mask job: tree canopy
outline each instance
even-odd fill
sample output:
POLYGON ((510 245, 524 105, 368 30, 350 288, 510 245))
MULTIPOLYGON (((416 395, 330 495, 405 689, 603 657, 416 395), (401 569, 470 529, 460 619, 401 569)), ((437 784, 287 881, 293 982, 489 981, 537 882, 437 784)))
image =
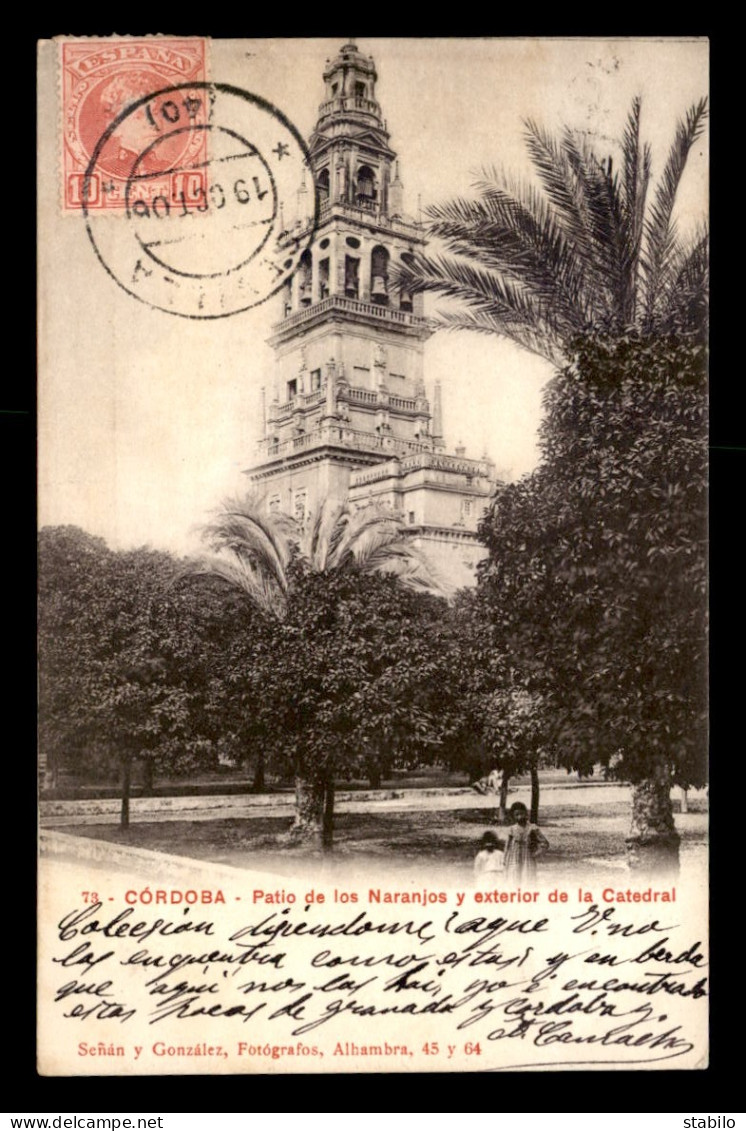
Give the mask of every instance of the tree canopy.
POLYGON ((548 696, 558 725, 557 740, 562 760, 571 767, 610 762, 618 776, 635 781, 645 778, 656 751, 670 761, 679 784, 701 786, 705 776, 706 548, 706 434, 705 355, 702 343, 658 339, 630 341, 584 340, 572 364, 550 382, 545 397, 546 416, 542 429, 543 462, 535 474, 503 489, 481 529, 490 554, 481 571, 492 615, 527 687, 548 696))
POLYGON ((165 553, 144 549, 114 552, 102 541, 74 527, 43 528, 39 540, 39 620, 40 742, 52 774, 59 769, 100 775, 122 760, 146 759, 162 772, 185 774, 216 762, 220 746, 236 725, 236 706, 231 693, 231 674, 245 662, 247 608, 222 589, 196 591, 183 583, 184 563, 165 553))

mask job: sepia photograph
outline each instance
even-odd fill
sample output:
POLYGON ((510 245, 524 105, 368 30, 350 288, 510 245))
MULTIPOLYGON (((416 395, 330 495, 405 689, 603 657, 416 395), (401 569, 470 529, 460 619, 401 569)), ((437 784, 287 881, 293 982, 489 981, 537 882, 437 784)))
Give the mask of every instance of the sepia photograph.
POLYGON ((154 35, 46 39, 38 44, 39 830, 38 1068, 44 1076, 707 1068, 708 849, 707 536, 709 45, 703 38, 305 38, 228 40, 154 35))

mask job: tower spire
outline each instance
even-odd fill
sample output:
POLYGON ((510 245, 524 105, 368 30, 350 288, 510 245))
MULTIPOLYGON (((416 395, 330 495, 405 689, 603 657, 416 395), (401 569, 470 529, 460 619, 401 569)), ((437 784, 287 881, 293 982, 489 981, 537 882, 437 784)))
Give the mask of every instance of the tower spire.
POLYGON ((399 173, 399 161, 395 160, 393 168, 394 172, 393 178, 389 186, 389 208, 391 216, 401 216, 403 212, 403 187, 399 173))
POLYGON ((432 436, 435 449, 443 449, 445 445, 443 437, 442 396, 441 383, 439 379, 436 379, 434 389, 432 424, 432 436))
POLYGON ((320 145, 339 138, 355 139, 363 126, 366 131, 374 129, 384 143, 389 142, 380 107, 376 99, 377 72, 373 58, 360 52, 354 38, 344 43, 335 57, 328 61, 323 74, 325 86, 325 98, 319 108, 319 116, 311 142, 312 157, 320 145))

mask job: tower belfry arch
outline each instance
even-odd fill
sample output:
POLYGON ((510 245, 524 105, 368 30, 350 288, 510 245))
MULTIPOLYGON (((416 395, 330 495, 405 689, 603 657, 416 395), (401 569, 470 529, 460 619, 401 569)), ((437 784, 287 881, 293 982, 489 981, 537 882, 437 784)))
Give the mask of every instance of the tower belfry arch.
MULTIPOLYGON (((282 294, 270 344, 275 350, 275 367, 257 464, 247 472, 253 484, 266 495, 268 508, 288 513, 301 522, 326 499, 361 506, 374 502, 389 507, 412 527, 412 532, 442 576, 458 586, 474 582, 476 562, 484 555, 476 540, 476 526, 495 487, 494 465, 488 459, 474 460, 444 450, 439 386, 432 406, 426 392, 422 351, 432 329, 424 314, 422 295, 412 295, 394 286, 396 266, 409 262, 426 244, 423 226, 404 212, 399 164, 377 96, 376 62, 349 39, 323 69, 324 95, 308 145, 313 186, 319 198, 319 223, 312 242, 282 294)), ((290 252, 307 232, 298 220, 282 235, 290 252)))

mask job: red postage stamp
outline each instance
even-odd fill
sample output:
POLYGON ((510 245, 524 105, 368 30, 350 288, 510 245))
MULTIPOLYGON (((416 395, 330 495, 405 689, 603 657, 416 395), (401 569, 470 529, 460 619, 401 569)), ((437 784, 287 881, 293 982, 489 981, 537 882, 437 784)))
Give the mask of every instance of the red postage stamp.
POLYGON ((206 82, 207 41, 203 38, 143 38, 64 40, 60 42, 63 140, 62 177, 62 210, 122 210, 132 206, 134 188, 138 198, 198 206, 205 198, 207 134, 203 122, 204 99, 190 97, 189 85, 206 82))

